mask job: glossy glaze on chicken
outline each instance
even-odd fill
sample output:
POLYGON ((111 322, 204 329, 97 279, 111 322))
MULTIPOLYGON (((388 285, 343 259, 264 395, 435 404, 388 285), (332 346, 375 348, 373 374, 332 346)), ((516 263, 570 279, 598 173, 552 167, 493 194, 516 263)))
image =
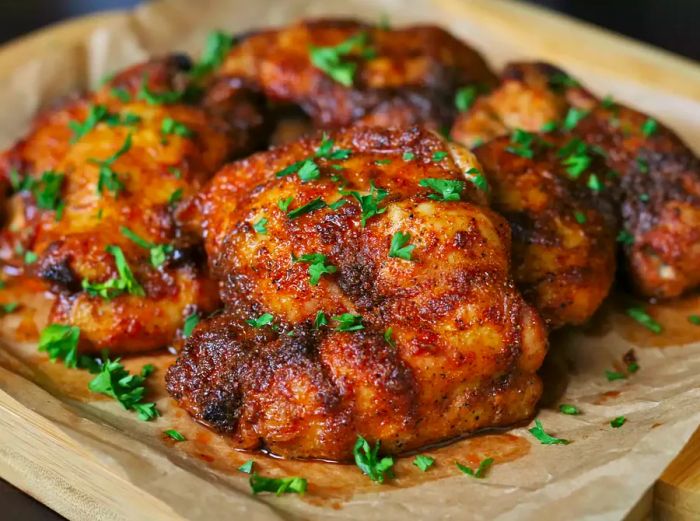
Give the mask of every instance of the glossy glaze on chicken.
POLYGON ((201 224, 212 271, 221 280, 226 312, 199 324, 167 378, 169 391, 195 418, 226 434, 241 448, 265 448, 283 456, 347 459, 358 434, 381 442, 385 452, 396 453, 485 428, 510 424, 530 417, 542 389, 536 373, 546 352, 545 329, 537 314, 521 297, 510 278, 510 232, 504 219, 486 207, 478 164, 467 151, 419 128, 390 131, 358 127, 331 134, 330 140, 308 139, 224 167, 190 209, 190 219, 201 224), (425 179, 441 181, 452 187, 451 197, 430 188, 425 179), (311 160, 319 171, 308 177, 311 166, 290 174, 288 166, 311 160), (470 170, 474 183, 463 175, 470 170))

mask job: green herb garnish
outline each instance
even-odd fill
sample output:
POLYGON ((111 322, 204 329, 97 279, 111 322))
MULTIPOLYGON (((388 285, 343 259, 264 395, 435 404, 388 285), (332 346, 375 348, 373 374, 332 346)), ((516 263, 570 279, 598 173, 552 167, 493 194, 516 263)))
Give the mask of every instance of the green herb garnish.
POLYGON ((325 326, 328 324, 328 319, 324 312, 322 311, 318 311, 316 315, 314 320, 313 327, 316 329, 320 329, 320 327, 325 326))
POLYGON ((91 296, 99 296, 104 299, 109 300, 125 292, 137 296, 144 297, 145 293, 143 288, 135 278, 120 247, 115 245, 109 245, 104 249, 113 256, 119 277, 114 278, 102 283, 96 283, 90 282, 86 279, 83 279, 82 284, 83 289, 91 296))
POLYGON ((461 471, 466 474, 478 479, 483 479, 490 468, 494 462, 494 458, 487 458, 481 461, 476 471, 457 462, 456 465, 459 469, 461 471))
POLYGON ((541 420, 535 420, 535 427, 528 430, 535 438, 539 440, 541 444, 547 445, 560 444, 569 444, 571 441, 567 440, 554 437, 547 433, 544 429, 540 421, 541 420))
POLYGON ((574 129, 582 119, 584 119, 589 113, 589 111, 577 109, 572 106, 567 113, 563 122, 562 125, 563 130, 570 131, 574 129))
POLYGON ((121 226, 120 231, 123 235, 139 246, 149 251, 151 264, 156 268, 165 263, 167 256, 174 251, 174 246, 167 244, 159 244, 153 243, 144 239, 127 227, 121 226))
POLYGON ((534 158, 534 152, 532 148, 535 136, 532 134, 521 129, 515 129, 510 139, 511 145, 506 148, 507 152, 529 159, 534 158))
POLYGON ((319 282, 322 275, 327 274, 332 274, 337 271, 337 267, 330 264, 327 264, 328 260, 326 256, 318 253, 314 253, 310 254, 306 254, 294 259, 294 262, 305 263, 309 264, 308 272, 310 276, 310 284, 314 286, 318 285, 319 282))
POLYGON ((624 416, 620 416, 615 418, 610 422, 610 425, 614 428, 620 428, 626 422, 626 418, 624 416))
POLYGON ((169 437, 178 442, 182 442, 186 441, 186 439, 179 431, 172 429, 168 429, 170 430, 165 430, 164 433, 165 434, 169 437))
POLYGON ((468 110, 473 104, 476 99, 478 91, 477 86, 466 86, 458 89, 455 96, 455 106, 459 112, 464 112, 468 110))
POLYGON ((196 313, 192 313, 186 317, 183 324, 182 333, 182 337, 185 339, 190 337, 194 329, 200 321, 200 316, 196 313))
POLYGON ((409 233, 405 233, 398 231, 393 235, 388 256, 394 258, 398 258, 410 261, 412 260, 412 252, 415 248, 415 245, 407 244, 411 237, 409 233))
POLYGON ((301 216, 312 212, 319 209, 326 207, 326 203, 319 197, 300 207, 290 211, 287 214, 288 218, 292 220, 297 218, 301 216))
POLYGON ((245 320, 249 325, 255 328, 261 328, 267 325, 272 324, 274 318, 272 314, 268 313, 264 313, 257 318, 245 320))
POLYGON ((459 180, 453 180, 434 178, 424 178, 419 181, 419 186, 431 189, 436 193, 428 195, 428 198, 439 201, 456 201, 460 200, 460 196, 464 188, 464 182, 459 180))
POLYGON ((386 211, 386 208, 380 208, 379 203, 388 195, 388 191, 374 186, 373 181, 370 184, 370 193, 367 195, 362 195, 358 192, 354 191, 348 192, 340 191, 345 195, 351 195, 359 202, 361 209, 361 226, 365 228, 367 220, 386 211))
POLYGON ((382 483, 388 478, 390 479, 394 477, 393 469, 394 463, 394 459, 388 455, 379 459, 380 441, 377 441, 373 449, 367 440, 358 435, 357 440, 353 448, 353 453, 356 464, 364 474, 368 476, 373 481, 382 483))
POLYGON ((267 229, 268 219, 264 217, 262 217, 257 221, 253 224, 253 228, 257 233, 262 234, 267 234, 267 229))
POLYGON ((318 47, 312 45, 309 50, 311 62, 314 66, 324 72, 334 80, 346 87, 352 86, 357 67, 357 63, 349 61, 345 61, 344 58, 351 54, 353 50, 358 49, 364 58, 372 58, 375 54, 372 48, 368 46, 369 35, 366 31, 361 31, 335 46, 318 47))
POLYGON ((649 137, 657 131, 658 125, 657 121, 652 118, 648 118, 644 123, 641 128, 642 133, 645 137, 649 137))
POLYGON ((573 405, 569 404, 560 404, 559 409, 561 413, 569 415, 577 415, 581 414, 581 410, 577 407, 573 405))
POLYGON ((272 492, 279 496, 285 493, 305 494, 308 485, 306 479, 299 477, 295 477, 273 478, 261 476, 257 474, 253 474, 250 478, 249 482, 253 493, 257 494, 261 492, 272 492))
POLYGON ((339 323, 334 330, 342 332, 347 332, 356 331, 364 329, 364 325, 362 323, 362 316, 349 313, 344 313, 338 316, 334 316, 331 318, 339 323))
POLYGON ((435 459, 432 457, 424 455, 417 455, 412 463, 417 467, 423 472, 426 472, 430 467, 434 465, 435 459))
POLYGON ((626 314, 640 324, 656 334, 660 334, 663 330, 663 327, 648 314, 643 308, 639 307, 633 307, 626 310, 626 314))
POLYGON ((232 47, 234 43, 234 38, 229 34, 219 31, 211 31, 207 37, 203 51, 200 60, 195 64, 190 73, 193 77, 199 79, 205 76, 220 67, 229 51, 232 47))

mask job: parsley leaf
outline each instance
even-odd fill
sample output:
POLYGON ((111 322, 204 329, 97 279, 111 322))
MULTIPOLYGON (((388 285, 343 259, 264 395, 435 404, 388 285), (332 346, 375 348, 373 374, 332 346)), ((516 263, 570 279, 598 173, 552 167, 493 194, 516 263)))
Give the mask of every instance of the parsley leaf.
POLYGON ((332 319, 338 322, 338 324, 335 329, 337 331, 344 332, 348 332, 360 330, 364 329, 364 325, 362 323, 362 316, 349 313, 344 313, 337 316, 333 316, 332 319))
POLYGON ((288 218, 293 220, 301 216, 312 212, 319 209, 326 207, 326 203, 319 197, 306 204, 287 213, 288 218))
POLYGON ((403 153, 402 158, 405 161, 410 161, 414 159, 415 157, 415 153, 410 151, 407 151, 403 153))
POLYGON ((433 162, 439 162, 446 158, 448 154, 447 152, 443 151, 436 151, 432 154, 431 158, 433 162))
POLYGON ((148 105, 156 105, 173 104, 182 100, 186 91, 172 91, 154 92, 149 89, 147 76, 144 76, 137 94, 137 99, 145 101, 148 105))
POLYGON ((691 324, 700 326, 700 315, 691 315, 687 317, 688 320, 691 324))
POLYGON ((185 318, 182 330, 182 337, 186 339, 190 337, 194 329, 198 324, 200 320, 200 316, 196 313, 192 313, 185 318))
POLYGON ((35 263, 38 259, 38 255, 34 252, 30 250, 24 251, 24 255, 23 259, 25 264, 29 265, 35 263))
POLYGON ((310 276, 310 284, 314 286, 318 285, 320 279, 323 274, 331 274, 337 272, 337 267, 330 264, 326 264, 328 260, 326 256, 318 253, 313 253, 311 254, 306 254, 294 259, 294 262, 305 263, 309 264, 308 272, 310 276))
POLYGON ((656 334, 660 334, 663 330, 663 327, 648 314, 644 308, 638 307, 633 307, 626 310, 626 314, 640 324, 656 334))
POLYGON ((190 72, 191 76, 198 79, 203 77, 220 67, 229 51, 234 43, 234 38, 229 34, 219 31, 211 31, 207 37, 203 51, 199 62, 197 62, 190 72))
POLYGON ((610 425, 614 428, 620 428, 626 422, 626 418, 624 416, 620 416, 615 418, 610 422, 610 425))
POLYGON ((247 461, 237 468, 237 470, 244 473, 251 474, 253 470, 254 462, 254 460, 247 460, 247 461))
POLYGON ((616 238, 617 242, 619 242, 625 245, 631 245, 635 243, 634 237, 631 233, 626 230, 622 229, 618 234, 616 238))
POLYGON ((386 342, 386 343, 392 347, 396 347, 395 340, 394 342, 393 335, 393 329, 394 328, 390 327, 385 330, 383 337, 386 342))
POLYGON ((649 137, 656 132, 658 127, 658 123, 652 118, 648 118, 644 123, 641 128, 642 132, 645 137, 649 137))
POLYGON ((565 117, 564 121, 562 125, 563 130, 569 131, 574 129, 582 119, 584 119, 589 113, 589 111, 578 109, 571 107, 567 113, 565 117))
POLYGON ((622 373, 615 371, 606 370, 605 373, 608 382, 609 381, 610 382, 618 380, 626 379, 628 377, 622 373))
POLYGON ((477 188, 483 192, 489 192, 489 186, 488 181, 485 175, 481 171, 474 167, 472 167, 465 173, 469 175, 468 180, 472 182, 477 188))
POLYGON ((19 306, 19 302, 10 302, 8 303, 0 304, 0 314, 8 314, 12 313, 16 310, 17 310, 19 306))
POLYGON ((556 121, 550 121, 544 124, 541 127, 539 132, 546 133, 552 132, 556 130, 558 126, 556 121))
POLYGON ((511 145, 506 148, 506 151, 524 158, 531 159, 535 156, 532 147, 534 140, 534 135, 521 129, 515 129, 510 139, 511 145))
POLYGON ((63 182, 65 177, 64 174, 57 173, 53 171, 44 171, 38 183, 33 184, 32 190, 36 198, 37 206, 42 209, 59 211, 62 205, 60 196, 63 182))
POLYGON ((367 195, 362 195, 357 191, 346 192, 340 191, 344 195, 351 195, 359 202, 361 209, 361 226, 365 228, 367 220, 374 216, 379 215, 385 212, 387 208, 379 208, 379 203, 388 195, 388 191, 374 186, 373 181, 370 184, 370 193, 367 195))
POLYGON ((109 300, 125 292, 137 296, 145 296, 144 289, 135 278, 120 247, 115 245, 109 245, 104 249, 113 256, 118 274, 118 278, 111 279, 102 283, 93 283, 83 278, 82 285, 83 289, 91 296, 99 296, 104 299, 109 300))
POLYGON ((364 58, 370 58, 374 56, 374 52, 368 45, 369 36, 367 32, 361 31, 335 46, 318 47, 312 45, 309 49, 311 62, 314 66, 327 74, 335 81, 347 87, 352 86, 357 66, 356 62, 343 61, 343 58, 349 55, 354 49, 358 49, 364 58))
POLYGON ((180 137, 187 138, 193 136, 193 131, 183 123, 179 122, 172 118, 167 117, 162 120, 161 125, 161 132, 164 136, 171 135, 175 135, 180 137))
POLYGON ((412 252, 416 245, 407 245, 411 237, 409 233, 405 233, 398 231, 393 235, 388 256, 394 258, 399 258, 410 261, 412 260, 412 252))
POLYGON ((286 213, 287 212, 290 205, 293 200, 293 196, 283 199, 279 200, 278 202, 278 206, 282 211, 286 213))
POLYGON ((261 328, 267 325, 272 324, 274 318, 272 314, 268 313, 264 313, 255 319, 249 319, 245 321, 250 325, 255 328, 261 328))
POLYGON ((560 404, 559 409, 561 413, 569 415, 577 415, 581 414, 581 410, 577 407, 573 405, 569 404, 560 404))
POLYGON ((321 329, 319 328, 328 324, 328 320, 327 317, 323 311, 318 311, 314 320, 313 327, 316 329, 321 329))
POLYGON ((547 433, 544 429, 540 421, 541 420, 535 420, 535 427, 528 430, 535 438, 539 440, 541 444, 547 445, 558 444, 569 444, 571 441, 567 440, 554 437, 547 433))
POLYGON ((165 430, 164 433, 165 434, 174 440, 178 442, 182 442, 186 441, 186 439, 179 431, 172 429, 168 429, 170 430, 165 430))
POLYGON ((267 234, 267 227, 268 219, 264 217, 262 217, 257 221, 253 224, 253 228, 257 233, 262 234, 267 234))
POLYGON ((183 189, 181 188, 177 188, 177 189, 173 191, 170 195, 168 199, 168 205, 172 206, 173 205, 177 204, 178 202, 182 200, 183 193, 183 189))
POLYGON ((353 448, 353 453, 356 464, 364 474, 368 476, 373 481, 383 483, 386 478, 394 478, 393 468, 394 464, 394 460, 391 456, 386 456, 379 459, 378 455, 380 448, 380 441, 377 441, 373 449, 367 440, 358 435, 357 440, 353 448))
POLYGON ((425 472, 435 463, 435 459, 432 457, 424 455, 417 455, 412 463, 417 467, 423 472, 425 472))
POLYGON ((113 124, 118 123, 120 117, 116 114, 110 113, 107 107, 103 105, 98 104, 96 105, 89 105, 88 112, 86 119, 82 123, 74 120, 69 121, 68 126, 72 130, 73 135, 70 140, 71 144, 78 141, 96 127, 98 123, 105 121, 113 124))
POLYGON ((573 87, 577 87, 581 85, 576 80, 565 73, 560 71, 555 73, 550 76, 548 81, 549 85, 552 89, 560 91, 566 88, 573 87))
POLYGON ((476 99, 477 95, 477 86, 466 86, 458 89, 455 96, 455 106, 459 112, 464 112, 468 110, 472 105, 476 99))
POLYGON ((596 174, 591 174, 588 179, 587 184, 588 188, 595 192, 600 192, 603 188, 603 186, 600 180, 597 176, 596 174))
POLYGON ((478 479, 483 479, 495 460, 492 458, 487 458, 481 461, 476 471, 457 462, 456 465, 459 469, 461 471, 466 474, 478 479))
POLYGON ((127 89, 120 87, 113 87, 109 90, 111 95, 124 103, 128 103, 131 99, 131 95, 127 89))
POLYGON ((48 354, 50 361, 62 360, 67 368, 76 368, 78 364, 78 359, 77 348, 80 335, 80 330, 77 326, 73 326, 60 324, 51 324, 43 329, 40 335, 38 350, 48 354))
POLYGON ((165 263, 167 256, 174 251, 174 246, 167 244, 156 244, 146 240, 139 236, 129 228, 121 226, 119 231, 125 236, 142 248, 149 250, 151 264, 156 268, 165 263))
POLYGON ((87 385, 90 391, 112 397, 120 403, 125 409, 137 412, 139 419, 146 421, 154 420, 159 414, 153 402, 147 403, 142 402, 145 391, 145 378, 140 375, 130 374, 120 362, 119 358, 112 360, 106 358, 103 362, 99 374, 87 385))
POLYGON ((111 156, 103 160, 91 158, 89 161, 99 166, 99 170, 97 188, 98 195, 102 195, 105 189, 113 192, 115 198, 125 188, 123 183, 119 178, 116 172, 112 170, 111 165, 119 158, 130 150, 132 142, 132 135, 129 133, 120 148, 111 156))
POLYGON ((339 149, 333 150, 334 142, 325 132, 322 137, 322 140, 318 148, 315 153, 315 158, 320 158, 334 160, 343 160, 349 158, 351 154, 351 150, 347 149, 339 149))
POLYGON ((278 497, 284 493, 290 493, 303 494, 306 492, 308 484, 306 479, 299 477, 293 477, 273 478, 261 476, 254 473, 249 480, 251 488, 254 494, 262 492, 274 492, 278 497))
POLYGON ((577 223, 580 224, 584 224, 587 222, 587 218, 585 213, 579 211, 575 211, 574 213, 574 217, 577 223))
POLYGON ((306 159, 301 165, 297 173, 298 177, 302 182, 306 182, 314 180, 320 178, 320 171, 318 165, 311 159, 306 159))
POLYGON ((439 201, 456 201, 460 200, 460 196, 464 188, 464 182, 457 180, 453 180, 434 178, 424 178, 419 181, 419 186, 428 188, 437 193, 428 195, 428 198, 439 201))

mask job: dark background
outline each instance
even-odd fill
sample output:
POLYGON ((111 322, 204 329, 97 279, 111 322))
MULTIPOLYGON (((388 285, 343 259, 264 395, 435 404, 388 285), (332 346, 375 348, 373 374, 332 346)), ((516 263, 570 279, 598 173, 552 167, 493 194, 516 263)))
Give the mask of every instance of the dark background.
MULTIPOLYGON (((700 62, 700 0, 512 0, 542 5, 569 15, 649 43, 700 62)), ((0 43, 63 19, 91 12, 139 5, 140 0, 0 0, 0 43)), ((0 515, 3 519, 21 519, 25 521, 45 521, 61 519, 58 515, 49 510, 0 479, 0 504, 2 508, 0 515)))

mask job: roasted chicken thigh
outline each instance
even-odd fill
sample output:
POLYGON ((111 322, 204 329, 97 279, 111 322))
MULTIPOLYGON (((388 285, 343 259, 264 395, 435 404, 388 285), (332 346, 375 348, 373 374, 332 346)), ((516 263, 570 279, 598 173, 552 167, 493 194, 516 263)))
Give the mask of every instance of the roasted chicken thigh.
POLYGON ((16 191, 9 204, 9 221, 2 236, 4 262, 25 265, 25 272, 48 281, 57 298, 50 317, 52 322, 80 327, 82 351, 95 351, 105 348, 118 353, 160 348, 172 341, 188 313, 212 311, 219 303, 216 284, 207 277, 200 237, 182 232, 173 219, 173 210, 180 200, 193 195, 226 160, 249 150, 260 122, 255 107, 257 98, 237 89, 226 102, 239 107, 238 114, 251 114, 247 125, 231 126, 223 117, 186 98, 192 93, 187 75, 188 61, 179 56, 139 65, 120 74, 95 93, 73 99, 37 118, 31 133, 0 157, 0 177, 10 181, 16 191))
POLYGON ((212 271, 221 281, 225 312, 199 323, 167 377, 168 392, 196 419, 229 436, 240 448, 263 448, 285 456, 348 460, 358 433, 372 442, 381 441, 384 452, 397 453, 490 427, 510 425, 532 415, 542 387, 536 372, 546 352, 546 331, 536 311, 520 295, 510 276, 510 231, 505 220, 485 205, 486 187, 478 164, 469 152, 423 129, 385 130, 356 127, 307 139, 227 165, 179 216, 203 233, 212 271))
POLYGON ((626 254, 626 270, 636 290, 643 296, 665 298, 678 296, 700 284, 700 160, 675 134, 652 118, 622 105, 609 98, 599 100, 564 72, 550 65, 539 63, 517 63, 506 67, 499 86, 489 94, 477 100, 470 110, 460 115, 451 132, 455 140, 468 145, 477 145, 498 136, 511 134, 516 130, 539 133, 548 128, 558 128, 566 135, 581 141, 574 154, 561 157, 562 161, 569 161, 568 169, 585 170, 603 180, 609 189, 597 196, 611 199, 616 207, 620 226, 616 231, 626 254), (604 161, 600 169, 593 169, 592 158, 598 156, 604 161))

